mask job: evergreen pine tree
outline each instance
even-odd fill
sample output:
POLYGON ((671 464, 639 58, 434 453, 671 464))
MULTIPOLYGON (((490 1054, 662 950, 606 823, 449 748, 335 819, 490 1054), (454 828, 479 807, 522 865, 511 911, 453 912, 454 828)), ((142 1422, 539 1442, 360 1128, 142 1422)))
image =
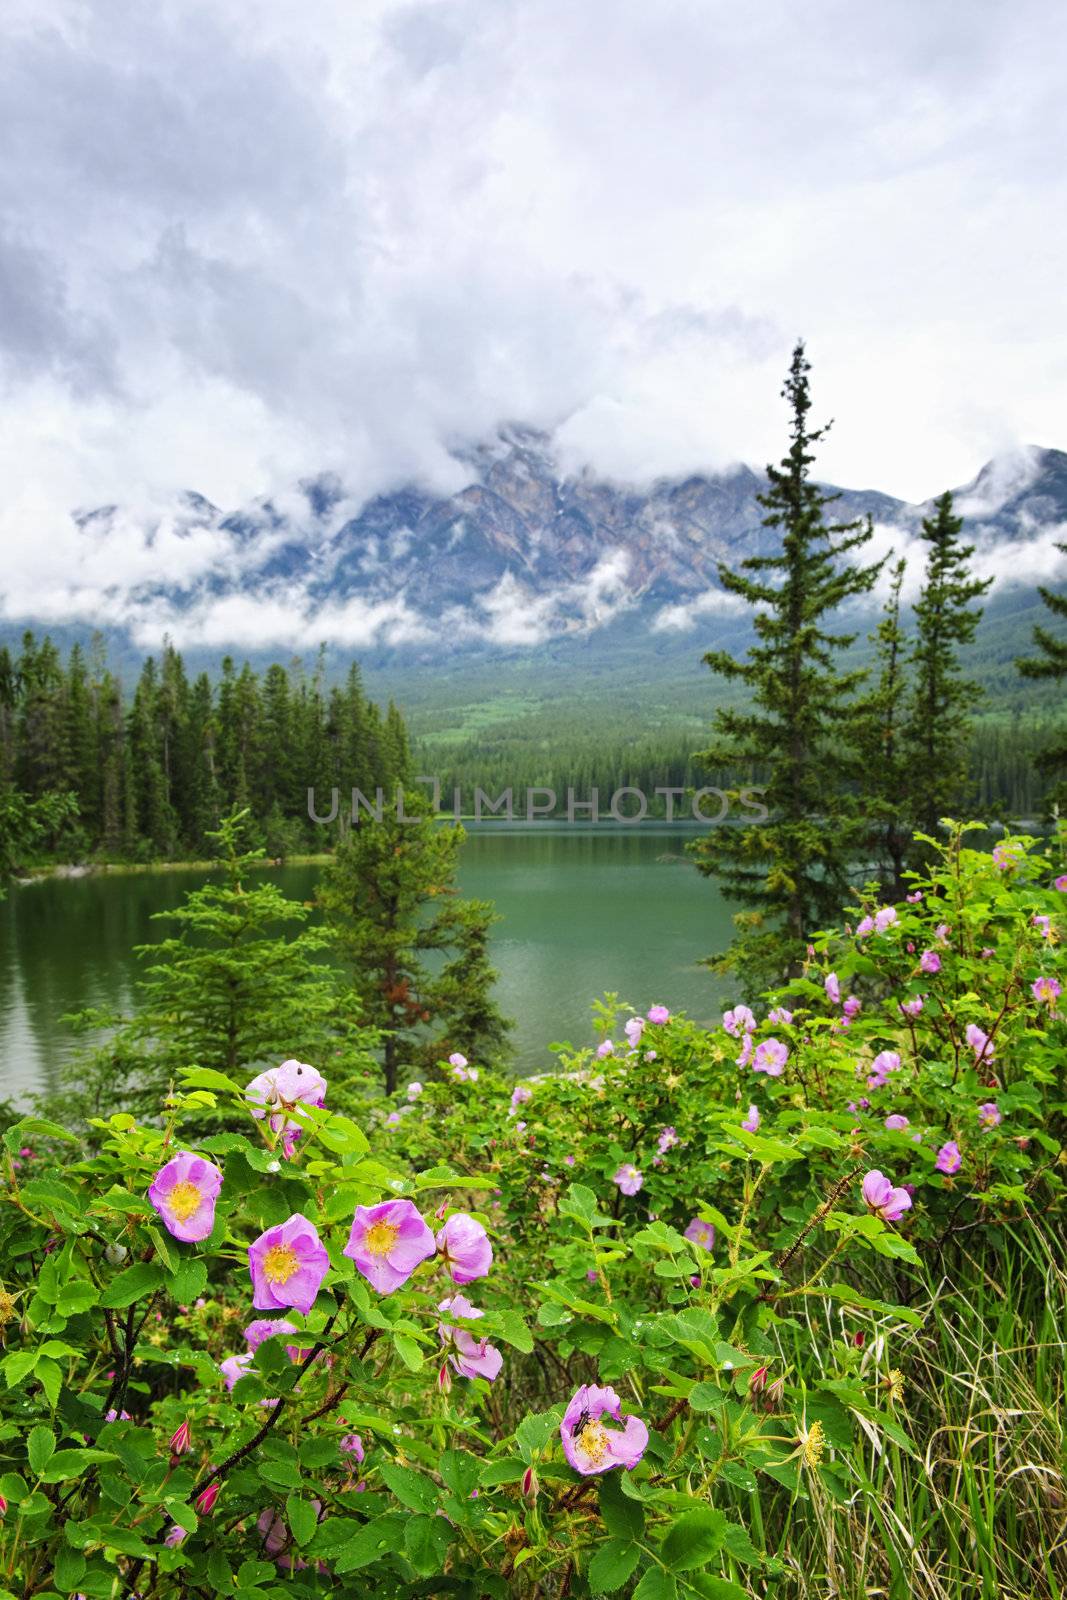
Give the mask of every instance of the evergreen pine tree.
POLYGON ((861 845, 865 825, 849 788, 856 778, 855 711, 850 698, 865 674, 840 670, 835 658, 855 637, 827 631, 826 619, 848 600, 871 590, 881 564, 856 567, 851 558, 871 538, 869 523, 826 523, 823 512, 831 500, 811 477, 814 447, 828 430, 810 428, 809 364, 798 342, 783 392, 792 412, 790 448, 779 466, 769 466, 764 525, 779 534, 782 548, 774 554, 744 559, 739 570, 718 569, 723 588, 755 608, 756 641, 742 661, 719 649, 703 657, 712 670, 749 690, 750 705, 717 711, 714 726, 719 739, 701 758, 709 767, 723 766, 743 775, 758 764, 767 770, 767 823, 716 828, 692 848, 700 871, 718 878, 726 895, 750 909, 736 919, 741 935, 720 963, 739 969, 749 988, 777 980, 795 964, 806 936, 834 920, 846 895, 849 866, 861 845))
MULTIPOLYGON (((138 1012, 69 1074, 73 1091, 66 1101, 69 1114, 89 1115, 103 1094, 111 1111, 120 1102, 157 1109, 160 1093, 187 1066, 210 1067, 241 1083, 266 1066, 293 1057, 313 1063, 341 1090, 374 1069, 371 1048, 378 1042, 359 1025, 357 1004, 339 972, 321 960, 331 941, 327 930, 307 928, 310 907, 287 898, 276 884, 256 874, 264 851, 245 848, 246 813, 233 813, 211 835, 221 876, 189 891, 178 909, 157 914, 157 919, 178 926, 175 935, 136 950, 148 966, 138 985, 138 1012)), ((87 1012, 82 1026, 95 1026, 105 1019, 87 1012)))
POLYGON ((386 1093, 396 1090, 400 1066, 423 1073, 455 1048, 482 1062, 499 1055, 507 1027, 490 998, 494 974, 484 956, 485 935, 492 918, 488 906, 455 900, 454 878, 464 830, 435 821, 423 796, 408 793, 404 801, 405 821, 388 805, 380 822, 364 817, 343 835, 320 883, 319 900, 336 935, 337 948, 352 970, 352 981, 367 1023, 383 1032, 382 1071, 386 1093))
POLYGON ((873 691, 858 704, 857 720, 862 808, 869 824, 868 852, 889 898, 898 898, 903 892, 903 873, 911 837, 912 772, 903 741, 907 692, 907 642, 900 616, 900 595, 907 563, 901 558, 891 569, 890 588, 882 620, 870 638, 876 647, 878 674, 873 691))
POLYGON ((905 756, 911 768, 915 825, 927 834, 934 834, 942 817, 957 816, 967 803, 967 747, 971 725, 970 713, 982 693, 977 684, 962 675, 958 651, 972 642, 983 610, 975 604, 988 590, 993 580, 974 580, 967 566, 975 547, 961 543, 962 519, 954 515, 952 495, 946 492, 935 503, 933 515, 922 522, 922 535, 930 545, 923 585, 915 608, 916 640, 911 659, 914 683, 905 732, 905 756))
MULTIPOLYGON (((1067 634, 1059 638, 1042 625, 1034 625, 1033 642, 1038 652, 1036 656, 1019 659, 1016 663, 1018 671, 1027 679, 1060 681, 1067 677, 1067 634)), ((1067 730, 1061 728, 1036 756, 1037 769, 1048 779, 1053 779, 1053 787, 1045 800, 1060 808, 1067 806, 1067 730)), ((1067 621, 1067 591, 1058 593, 1041 586, 1038 592, 1050 615, 1067 621)), ((1057 549, 1067 556, 1067 544, 1057 544, 1057 549)))

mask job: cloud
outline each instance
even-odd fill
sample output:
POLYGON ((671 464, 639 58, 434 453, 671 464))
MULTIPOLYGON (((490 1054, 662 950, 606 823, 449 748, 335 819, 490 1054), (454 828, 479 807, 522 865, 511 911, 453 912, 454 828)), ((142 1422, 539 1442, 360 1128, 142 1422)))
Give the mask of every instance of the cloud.
MULTIPOLYGON (((423 0, 158 0, 14 0, 5 10, 0 69, 0 467, 7 612, 30 599, 57 617, 70 593, 110 618, 131 586, 210 576, 227 560, 213 529, 138 531, 189 488, 226 510, 333 471, 353 505, 408 480, 451 493, 463 478, 449 447, 512 418, 555 429, 562 461, 630 482, 776 457, 784 444, 780 381, 793 337, 805 333, 815 364, 816 414, 838 418, 818 463, 822 477, 921 498, 972 476, 983 459, 1022 440, 1061 444, 1064 370, 1057 346, 1067 221, 1061 148, 1066 117, 1054 44, 1065 23, 1040 0, 993 0, 966 13, 925 3, 701 6, 689 0, 423 0), (69 521, 70 510, 127 507, 104 548, 69 521)), ((372 613, 334 618, 353 637, 410 624, 372 613)), ((502 596, 497 627, 540 626, 502 596)))

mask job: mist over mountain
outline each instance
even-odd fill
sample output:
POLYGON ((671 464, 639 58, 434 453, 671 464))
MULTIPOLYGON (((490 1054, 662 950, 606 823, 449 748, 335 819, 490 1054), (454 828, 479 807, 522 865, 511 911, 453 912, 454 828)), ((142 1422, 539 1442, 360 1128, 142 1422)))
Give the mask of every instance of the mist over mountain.
MULTIPOLYGON (((8 634, 24 625, 47 626, 61 635, 99 628, 119 651, 155 649, 166 634, 192 654, 308 652, 320 644, 402 667, 449 654, 515 653, 608 630, 621 618, 647 636, 682 634, 732 620, 736 602, 718 586, 717 567, 769 549, 774 536, 761 525, 765 474, 742 464, 724 472, 640 485, 613 482, 586 471, 561 473, 548 434, 513 425, 489 441, 452 450, 464 486, 445 496, 411 483, 362 503, 334 476, 302 481, 290 493, 236 508, 219 508, 193 491, 162 508, 104 507, 76 514, 79 559, 48 592, 25 600, 10 592, 1 600, 8 634)), ((1055 546, 1067 537, 1067 452, 1032 447, 992 461, 955 494, 982 575, 995 577, 997 594, 1028 589, 1067 576, 1067 563, 1055 546)), ((919 525, 927 509, 874 490, 842 489, 833 511, 842 520, 870 516, 876 528, 874 550, 908 555, 911 592, 921 580, 919 525)))

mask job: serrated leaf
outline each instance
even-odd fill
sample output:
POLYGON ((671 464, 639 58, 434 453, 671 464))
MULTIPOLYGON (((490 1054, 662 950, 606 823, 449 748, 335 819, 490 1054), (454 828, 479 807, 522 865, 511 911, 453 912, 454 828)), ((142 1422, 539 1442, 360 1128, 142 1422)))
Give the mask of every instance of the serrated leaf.
POLYGON ((430 1577, 438 1575, 442 1570, 450 1543, 451 1527, 443 1517, 419 1515, 408 1520, 404 1532, 404 1548, 409 1560, 421 1576, 430 1577))
POLYGON ((598 1494, 601 1519, 609 1533, 617 1539, 629 1542, 640 1539, 643 1532, 645 1515, 643 1507, 637 1502, 624 1496, 618 1474, 605 1474, 600 1478, 598 1494))
POLYGON ((308 1501, 303 1499, 295 1492, 286 1497, 286 1518, 296 1544, 302 1547, 308 1543, 314 1534, 317 1524, 317 1514, 314 1506, 308 1501))
POLYGON ((387 1463, 380 1468, 381 1477, 396 1497, 411 1510, 424 1513, 431 1513, 437 1510, 439 1493, 432 1479, 421 1473, 396 1463, 387 1463))
POLYGON ((153 1263, 136 1263, 120 1273, 107 1285, 101 1298, 101 1305, 107 1309, 122 1309, 159 1288, 164 1280, 164 1273, 161 1267, 153 1263))
POLYGON ((705 1565, 720 1549, 725 1539, 727 1522, 723 1513, 711 1507, 697 1507, 678 1518, 671 1526, 660 1548, 660 1555, 665 1565, 673 1571, 689 1571, 705 1565))
POLYGON ((244 1097, 244 1087, 238 1085, 217 1070, 209 1068, 194 1068, 184 1070, 181 1074, 182 1087, 189 1089, 209 1089, 244 1097))
POLYGON ((599 1547, 591 1559, 588 1570, 589 1587, 594 1595, 614 1592, 627 1582, 637 1565, 641 1552, 638 1545, 624 1538, 612 1538, 599 1547))
POLYGON ((419 1371, 423 1365, 423 1353, 418 1343, 412 1337, 402 1334, 394 1334, 393 1339, 393 1345, 404 1364, 411 1371, 419 1371))
POLYGON ((648 1569, 634 1591, 632 1600, 674 1600, 677 1593, 677 1584, 673 1575, 657 1566, 648 1569))
POLYGON ((30 1467, 35 1476, 40 1476, 54 1453, 56 1445, 55 1436, 47 1426, 40 1425, 32 1428, 27 1441, 27 1455, 30 1467))

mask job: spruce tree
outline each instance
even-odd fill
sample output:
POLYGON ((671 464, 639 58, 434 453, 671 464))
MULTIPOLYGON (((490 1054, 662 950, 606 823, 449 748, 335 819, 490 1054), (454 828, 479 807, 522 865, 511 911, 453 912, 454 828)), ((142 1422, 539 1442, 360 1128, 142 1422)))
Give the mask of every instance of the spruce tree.
POLYGON ((862 842, 865 825, 849 788, 856 778, 855 711, 850 700, 865 674, 839 669, 837 658, 856 636, 828 631, 828 620, 844 603, 871 590, 882 565, 855 566, 852 559, 871 537, 869 522, 828 523, 823 514, 835 496, 826 495, 811 476, 814 448, 828 430, 810 427, 809 361, 798 342, 782 394, 791 408, 791 445, 779 466, 768 466, 769 489, 759 497, 766 513, 763 524, 781 539, 775 554, 746 558, 737 571, 719 566, 722 588, 753 606, 756 640, 742 661, 720 649, 703 657, 711 670, 748 690, 749 705, 716 711, 714 728, 719 740, 700 758, 709 768, 724 767, 743 776, 757 766, 768 774, 764 802, 770 813, 767 823, 718 827, 693 847, 699 870, 718 879, 727 897, 749 908, 736 919, 741 936, 717 965, 738 969, 749 989, 775 981, 795 966, 806 936, 835 919, 847 890, 849 867, 862 842))
POLYGON ((315 1064, 340 1091, 373 1070, 374 1036, 363 1030, 356 1001, 340 973, 322 959, 332 941, 327 930, 305 926, 312 912, 307 904, 287 898, 275 882, 257 873, 264 851, 246 846, 247 813, 239 812, 227 816, 209 836, 216 850, 219 876, 188 892, 179 908, 155 915, 178 930, 162 941, 136 948, 147 969, 137 983, 138 1007, 133 1018, 117 1019, 90 1012, 77 1019, 84 1028, 121 1022, 107 1042, 75 1065, 66 1106, 72 1115, 90 1114, 101 1095, 112 1110, 120 1101, 157 1110, 160 1094, 186 1066, 212 1067, 240 1083, 265 1067, 292 1057, 315 1064))
POLYGON ((981 695, 980 687, 961 672, 959 650, 972 642, 983 612, 979 602, 993 581, 972 578, 968 564, 975 550, 961 541, 962 519, 954 514, 952 495, 946 491, 935 503, 933 515, 922 521, 922 536, 930 544, 923 584, 915 608, 916 640, 911 659, 914 683, 904 739, 914 793, 914 823, 922 832, 933 836, 942 817, 958 816, 967 803, 967 749, 971 728, 971 711, 981 695))
MULTIPOLYGON (((1042 625, 1034 625, 1033 640, 1038 652, 1036 656, 1017 660, 1016 665, 1019 672, 1028 679, 1060 681, 1067 677, 1067 635, 1058 638, 1042 625)), ((1067 730, 1061 729, 1036 756, 1035 763, 1042 774, 1053 781, 1053 786, 1046 799, 1049 804, 1062 808, 1067 805, 1067 730)), ((1044 586, 1037 591, 1052 617, 1067 620, 1067 591, 1057 593, 1044 586)), ((1057 549, 1067 556, 1067 544, 1057 544, 1057 549)))
POLYGON ((870 638, 876 648, 877 678, 871 693, 859 702, 857 723, 860 760, 862 808, 869 824, 869 857, 888 897, 897 898, 903 891, 903 873, 911 837, 910 822, 913 775, 903 740, 907 693, 907 641, 901 621, 900 595, 907 562, 900 558, 891 569, 889 593, 881 622, 870 638))
POLYGON ((508 1027, 492 1002, 491 987, 495 976, 485 957, 487 931, 494 917, 486 904, 457 900, 454 882, 464 829, 434 820, 425 797, 410 792, 404 798, 404 821, 393 807, 385 806, 381 822, 365 816, 343 834, 321 880, 319 900, 336 937, 338 950, 349 966, 366 1022, 383 1033, 382 1072, 386 1093, 395 1091, 401 1066, 422 1074, 455 1050, 483 1063, 500 1056, 508 1027))

